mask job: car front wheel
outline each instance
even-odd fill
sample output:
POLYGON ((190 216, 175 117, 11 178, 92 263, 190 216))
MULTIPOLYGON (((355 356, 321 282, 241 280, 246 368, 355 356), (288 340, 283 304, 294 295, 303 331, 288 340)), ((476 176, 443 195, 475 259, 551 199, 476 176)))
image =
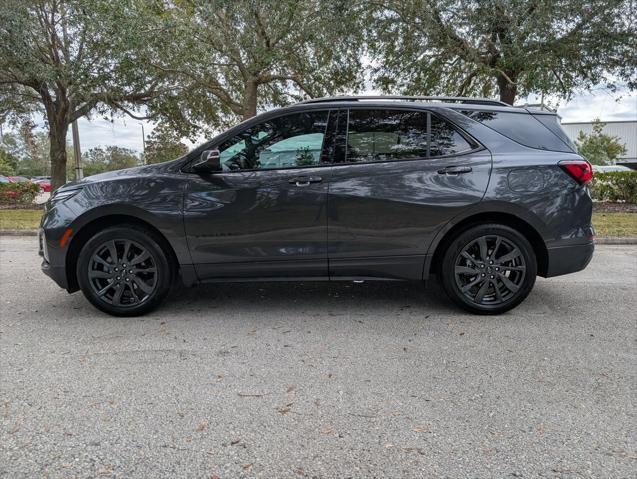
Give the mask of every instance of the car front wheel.
POLYGON ((449 297, 457 304, 468 311, 479 314, 500 314, 513 308, 522 302, 529 294, 535 283, 537 271, 536 256, 528 240, 516 230, 505 225, 487 224, 472 227, 458 235, 447 248, 441 266, 442 286, 449 297))
POLYGON ((109 314, 117 316, 135 316, 144 314, 155 308, 165 297, 169 291, 172 279, 172 272, 170 263, 158 240, 152 232, 136 225, 122 225, 102 230, 90 239, 81 250, 77 264, 77 276, 80 287, 86 298, 97 308, 109 314))

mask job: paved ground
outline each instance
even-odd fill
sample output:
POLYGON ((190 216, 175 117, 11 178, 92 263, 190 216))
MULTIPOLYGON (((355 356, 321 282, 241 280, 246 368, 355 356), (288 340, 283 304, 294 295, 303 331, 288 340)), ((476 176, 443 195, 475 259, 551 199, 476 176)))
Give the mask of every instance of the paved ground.
POLYGON ((425 292, 416 284, 252 284, 214 285, 182 291, 160 311, 140 319, 116 319, 97 312, 79 294, 67 295, 39 272, 35 238, 0 238, 1 321, 0 476, 13 477, 366 477, 569 477, 634 477, 637 466, 635 402, 637 388, 636 369, 637 246, 600 246, 590 267, 583 273, 539 282, 529 299, 517 310, 501 317, 471 317, 451 307, 436 289, 425 292))

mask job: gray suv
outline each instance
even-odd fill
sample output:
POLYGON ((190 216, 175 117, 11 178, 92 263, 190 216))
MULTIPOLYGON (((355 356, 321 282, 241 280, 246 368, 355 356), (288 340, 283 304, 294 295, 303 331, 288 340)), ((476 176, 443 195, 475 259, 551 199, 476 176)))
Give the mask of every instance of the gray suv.
POLYGON ((548 277, 579 271, 588 265, 593 253, 592 203, 586 184, 592 177, 591 165, 583 159, 561 129, 556 114, 513 107, 488 99, 444 97, 337 97, 312 100, 259 115, 227 131, 175 161, 93 176, 61 187, 52 195, 41 223, 40 244, 44 272, 70 293, 81 289, 89 301, 104 312, 124 316, 143 314, 158 305, 177 279, 188 286, 201 282, 319 280, 424 280, 436 274, 450 299, 465 310, 480 314, 499 314, 520 304, 531 291, 537 275, 548 277))

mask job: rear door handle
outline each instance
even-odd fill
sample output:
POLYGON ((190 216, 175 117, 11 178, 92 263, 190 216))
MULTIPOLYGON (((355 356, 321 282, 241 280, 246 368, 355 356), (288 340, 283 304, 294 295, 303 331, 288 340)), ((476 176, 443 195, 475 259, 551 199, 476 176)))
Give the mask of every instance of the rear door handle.
POLYGON ((438 170, 438 174, 449 175, 456 175, 461 174, 468 173, 472 172, 472 168, 469 166, 449 166, 451 167, 446 167, 442 169, 438 170))
POLYGON ((312 183, 318 183, 322 182, 322 177, 316 176, 300 176, 298 177, 294 177, 289 179, 288 181, 290 184, 294 184, 299 187, 307 186, 312 183))

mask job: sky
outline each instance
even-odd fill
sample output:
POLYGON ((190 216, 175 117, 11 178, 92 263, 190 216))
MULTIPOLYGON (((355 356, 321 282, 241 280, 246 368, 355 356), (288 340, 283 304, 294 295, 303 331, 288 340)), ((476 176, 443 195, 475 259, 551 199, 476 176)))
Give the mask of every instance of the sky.
MULTIPOLYGON (((577 94, 568 102, 563 101, 559 102, 551 98, 545 100, 553 108, 557 107, 557 112, 561 117, 563 123, 588 122, 599 117, 602 121, 637 120, 637 92, 630 93, 626 92, 614 94, 604 89, 599 89, 588 92, 577 94)), ((84 118, 79 120, 78 124, 80 135, 80 142, 82 151, 99 146, 115 145, 131 149, 139 152, 143 152, 142 124, 147 137, 155 126, 151 122, 135 120, 127 117, 117 117, 112 120, 95 118, 91 120, 84 118)), ((540 98, 533 95, 528 98, 518 100, 515 104, 534 103, 540 103, 540 98)), ((191 142, 183 141, 191 147, 197 146, 191 142)), ((71 143, 71 133, 69 128, 68 142, 71 143)), ((377 94, 377 92, 370 91, 362 94, 377 94)), ((43 128, 43 122, 39 120, 38 125, 43 128)))

